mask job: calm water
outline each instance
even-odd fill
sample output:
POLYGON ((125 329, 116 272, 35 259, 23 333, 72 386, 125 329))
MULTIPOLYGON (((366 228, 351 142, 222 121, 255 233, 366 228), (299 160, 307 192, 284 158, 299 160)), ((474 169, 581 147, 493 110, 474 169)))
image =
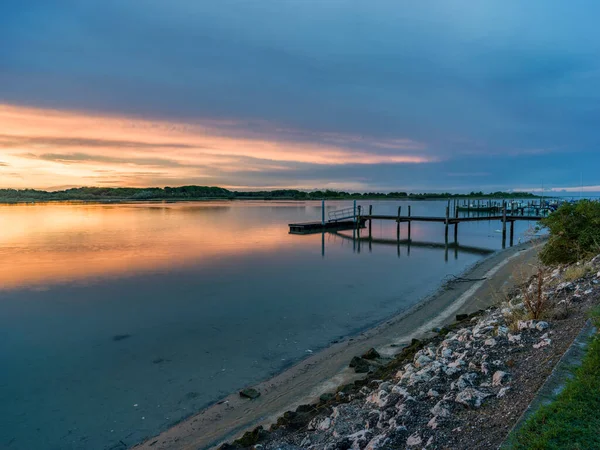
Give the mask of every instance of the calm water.
MULTIPOLYGON (((288 234, 287 223, 320 219, 320 202, 201 202, 172 204, 58 205, 0 206, 0 449, 118 449, 120 442, 131 445, 243 386, 267 378, 337 338, 355 333, 415 304, 438 286, 444 275, 459 273, 485 255, 473 248, 446 253, 443 248, 392 245, 352 241, 352 233, 296 236, 288 234)), ((499 222, 461 224, 459 235, 461 245, 491 249, 500 248, 499 222)), ((443 243, 443 224, 413 224, 412 237, 415 241, 443 243)), ((443 215, 444 202, 413 202, 413 215, 443 215)), ((373 222, 373 238, 395 238, 395 223, 373 222)), ((398 202, 372 202, 376 214, 396 214, 398 202)), ((348 207, 352 202, 328 202, 328 209, 348 207)), ((516 224, 519 237, 530 224, 516 224)))

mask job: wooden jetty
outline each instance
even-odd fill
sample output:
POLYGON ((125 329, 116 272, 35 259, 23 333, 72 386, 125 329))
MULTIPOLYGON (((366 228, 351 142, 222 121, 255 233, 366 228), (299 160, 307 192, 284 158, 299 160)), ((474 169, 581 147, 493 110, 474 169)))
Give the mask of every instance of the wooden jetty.
POLYGON ((500 204, 489 202, 477 205, 474 212, 481 212, 485 208, 489 208, 488 214, 460 215, 461 208, 457 201, 451 207, 450 199, 444 216, 411 216, 411 206, 407 204, 407 214, 402 216, 402 206, 398 207, 397 215, 383 215, 373 214, 373 206, 369 205, 368 214, 363 214, 361 206, 357 206, 355 200, 354 207, 330 212, 328 221, 325 217, 324 200, 322 204, 322 222, 313 222, 289 224, 291 234, 306 234, 333 231, 365 228, 368 221, 368 239, 372 240, 372 220, 388 220, 397 222, 397 241, 400 241, 401 223, 407 223, 408 242, 411 240, 411 226, 413 222, 429 222, 445 224, 445 241, 448 243, 449 227, 454 225, 454 242, 458 243, 458 224, 465 222, 498 221, 502 222, 502 246, 506 247, 507 233, 507 224, 510 224, 510 245, 513 246, 514 236, 514 225, 516 221, 538 221, 545 217, 544 213, 547 211, 541 201, 539 205, 531 203, 526 206, 519 206, 513 201, 509 211, 506 200, 500 204), (492 208, 500 208, 497 212, 492 208), (451 209, 454 214, 450 215, 451 209))
POLYGON ((310 234, 328 231, 334 231, 365 228, 366 219, 358 217, 357 211, 361 208, 357 206, 355 200, 353 208, 346 208, 341 210, 331 211, 327 220, 325 216, 325 201, 322 200, 321 210, 322 214, 321 221, 317 222, 295 223, 289 224, 290 234, 310 234))
POLYGON ((446 209, 446 214, 444 217, 434 216, 411 216, 411 206, 408 204, 408 215, 402 216, 402 206, 398 206, 398 215, 377 215, 372 213, 372 205, 369 206, 369 213, 363 216, 360 205, 358 208, 358 220, 368 220, 369 238, 372 239, 372 220, 389 220, 397 222, 397 239, 400 240, 400 227, 401 223, 407 223, 408 239, 411 240, 411 226, 412 222, 426 222, 443 223, 445 226, 445 241, 448 242, 449 226, 454 225, 454 242, 458 242, 458 225, 463 222, 475 222, 499 220, 502 224, 502 243, 503 249, 506 245, 507 231, 507 224, 510 224, 510 245, 513 246, 514 236, 514 223, 521 220, 530 221, 540 221, 545 216, 539 215, 525 215, 525 210, 523 209, 520 214, 512 215, 508 215, 506 203, 502 205, 501 215, 492 215, 460 216, 458 205, 454 205, 454 215, 450 216, 450 200, 446 209))

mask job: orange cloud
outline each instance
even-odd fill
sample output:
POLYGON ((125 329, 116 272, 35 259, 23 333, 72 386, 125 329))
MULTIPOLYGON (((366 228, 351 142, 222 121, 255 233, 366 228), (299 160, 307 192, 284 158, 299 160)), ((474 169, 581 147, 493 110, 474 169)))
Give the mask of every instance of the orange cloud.
POLYGON ((294 164, 336 165, 351 164, 404 163, 410 164, 430 162, 435 159, 424 154, 424 145, 407 139, 371 140, 358 136, 329 133, 308 133, 291 130, 273 130, 276 137, 266 137, 268 133, 244 132, 242 125, 231 121, 206 120, 193 123, 183 123, 12 106, 0 104, 0 187, 36 187, 41 188, 60 185, 92 185, 96 184, 142 186, 152 185, 152 179, 172 179, 174 185, 179 180, 204 179, 211 184, 228 184, 225 174, 236 172, 286 171, 294 164))

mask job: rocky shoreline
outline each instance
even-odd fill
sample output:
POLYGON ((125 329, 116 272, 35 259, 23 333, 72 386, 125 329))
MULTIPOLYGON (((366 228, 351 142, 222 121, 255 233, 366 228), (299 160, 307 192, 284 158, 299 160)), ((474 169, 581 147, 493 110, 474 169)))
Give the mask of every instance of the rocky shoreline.
POLYGON ((269 431, 259 427, 231 444, 225 444, 220 448, 290 449, 383 449, 416 448, 447 449, 497 448, 583 325, 588 308, 598 303, 600 296, 600 255, 584 265, 551 269, 545 268, 511 293, 501 304, 474 314, 457 316, 458 321, 450 327, 438 329, 435 337, 423 341, 415 340, 393 359, 381 357, 374 348, 360 357, 353 358, 350 365, 359 373, 367 373, 366 377, 338 388, 336 392, 322 395, 318 403, 301 406, 284 414, 269 431), (526 304, 532 293, 545 302, 537 320, 532 320, 526 304), (582 275, 573 280, 573 273, 582 275))

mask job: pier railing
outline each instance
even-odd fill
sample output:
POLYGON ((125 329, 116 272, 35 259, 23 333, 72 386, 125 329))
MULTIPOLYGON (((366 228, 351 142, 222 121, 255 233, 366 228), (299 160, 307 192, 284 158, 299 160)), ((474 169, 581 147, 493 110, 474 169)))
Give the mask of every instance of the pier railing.
POLYGON ((328 213, 329 221, 333 222, 352 218, 352 220, 355 216, 355 211, 354 207, 349 207, 351 208, 347 208, 338 210, 331 211, 328 213))

